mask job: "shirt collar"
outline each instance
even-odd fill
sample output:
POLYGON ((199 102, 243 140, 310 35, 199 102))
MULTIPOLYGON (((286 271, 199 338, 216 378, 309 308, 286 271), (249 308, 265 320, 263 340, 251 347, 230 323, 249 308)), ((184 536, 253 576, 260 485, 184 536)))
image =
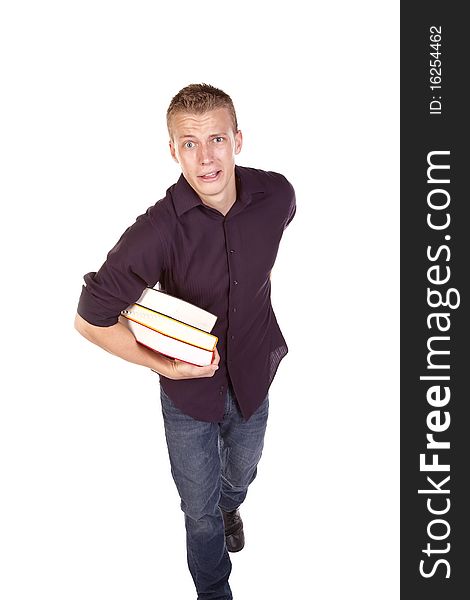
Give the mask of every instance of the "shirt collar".
MULTIPOLYGON (((251 202, 253 194, 260 193, 264 193, 263 186, 258 171, 255 169, 235 165, 235 173, 237 184, 237 201, 240 201, 243 206, 248 206, 251 202)), ((200 198, 181 173, 177 183, 173 186, 172 193, 173 201, 177 215, 180 216, 194 207, 203 204, 200 198)))

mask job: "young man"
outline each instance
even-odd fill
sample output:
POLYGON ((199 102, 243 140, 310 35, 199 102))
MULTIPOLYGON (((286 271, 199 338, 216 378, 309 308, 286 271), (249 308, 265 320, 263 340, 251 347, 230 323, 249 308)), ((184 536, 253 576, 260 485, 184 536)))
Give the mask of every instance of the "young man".
POLYGON ((168 189, 165 196, 136 220, 124 233, 98 272, 85 274, 75 327, 89 340, 123 359, 150 368, 160 374, 162 410, 172 472, 181 500, 187 535, 187 560, 200 600, 232 599, 229 581, 231 562, 227 551, 236 552, 244 547, 243 524, 238 510, 256 473, 262 450, 268 412, 268 390, 287 347, 274 315, 270 298, 270 276, 283 232, 295 214, 295 193, 289 182, 280 174, 235 165, 235 157, 242 149, 242 139, 232 101, 223 91, 205 84, 193 84, 182 89, 172 100, 167 112, 170 153, 183 170, 178 182, 168 189), (219 317, 212 333, 220 339, 211 366, 199 367, 165 357, 138 344, 129 330, 119 322, 120 311, 137 300, 146 286, 154 287, 158 282, 161 289, 211 312, 219 317))

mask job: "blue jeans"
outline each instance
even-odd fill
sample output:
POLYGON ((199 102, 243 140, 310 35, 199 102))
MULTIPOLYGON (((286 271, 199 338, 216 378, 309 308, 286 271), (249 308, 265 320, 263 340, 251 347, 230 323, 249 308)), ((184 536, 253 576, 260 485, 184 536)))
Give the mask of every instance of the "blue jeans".
POLYGON ((226 397, 224 418, 221 423, 210 423, 196 420, 177 409, 161 387, 161 398, 166 438, 170 459, 171 471, 181 499, 181 508, 185 516, 188 565, 196 587, 198 600, 232 600, 232 595, 228 581, 231 570, 231 562, 225 544, 224 526, 221 508, 227 512, 234 510, 244 501, 249 485, 256 477, 258 463, 261 457, 269 408, 269 396, 247 422, 242 417, 232 389, 230 385, 226 397))

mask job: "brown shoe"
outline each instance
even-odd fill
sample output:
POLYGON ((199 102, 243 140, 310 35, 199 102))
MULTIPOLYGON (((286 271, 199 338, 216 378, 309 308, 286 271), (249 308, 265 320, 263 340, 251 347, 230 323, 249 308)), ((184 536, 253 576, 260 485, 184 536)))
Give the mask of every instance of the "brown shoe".
POLYGON ((222 512, 224 521, 226 546, 229 552, 237 552, 243 549, 245 542, 243 527, 243 523, 238 509, 230 512, 222 512))

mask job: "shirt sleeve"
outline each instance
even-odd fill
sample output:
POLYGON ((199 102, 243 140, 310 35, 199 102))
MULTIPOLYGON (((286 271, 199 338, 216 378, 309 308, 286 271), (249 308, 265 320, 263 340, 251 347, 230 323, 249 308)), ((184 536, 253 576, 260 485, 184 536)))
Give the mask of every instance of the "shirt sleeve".
POLYGON ((154 222, 152 222, 148 213, 137 218, 136 222, 125 231, 115 246, 109 252, 106 260, 98 272, 87 273, 84 277, 85 284, 82 288, 77 311, 80 316, 92 325, 107 327, 116 324, 122 310, 137 300, 147 286, 152 287, 159 281, 164 265, 163 247, 160 234, 154 222))
POLYGON ((284 226, 284 231, 290 223, 294 217, 296 212, 296 198, 295 191, 292 185, 286 180, 288 184, 288 188, 287 192, 289 199, 288 207, 288 211, 286 219, 284 226))

